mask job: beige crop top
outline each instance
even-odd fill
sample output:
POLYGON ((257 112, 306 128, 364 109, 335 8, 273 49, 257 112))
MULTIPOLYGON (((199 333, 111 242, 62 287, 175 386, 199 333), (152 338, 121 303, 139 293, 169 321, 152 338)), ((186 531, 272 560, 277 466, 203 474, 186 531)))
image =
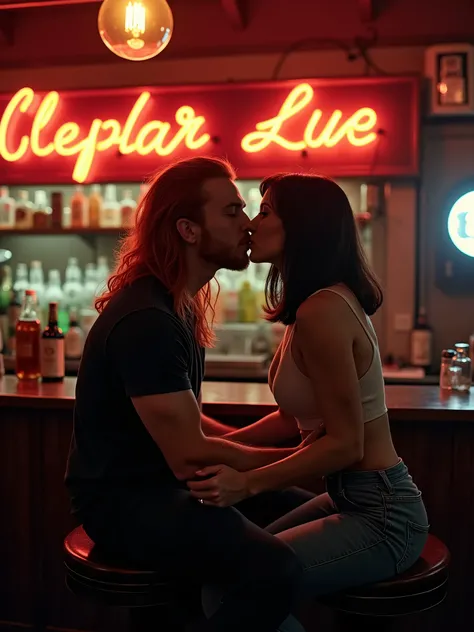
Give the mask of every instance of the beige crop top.
MULTIPOLYGON (((280 408, 290 415, 296 418, 299 428, 304 431, 316 429, 324 421, 318 413, 318 406, 309 378, 299 370, 293 358, 292 351, 292 343, 295 325, 289 325, 286 330, 284 337, 280 345, 281 353, 279 360, 275 359, 270 368, 270 373, 273 377, 269 384, 276 401, 280 408), (278 366, 273 366, 276 360, 278 366)), ((351 309, 363 328, 373 347, 373 356, 369 368, 359 381, 364 423, 369 422, 381 416, 387 412, 382 365, 375 330, 370 319, 365 313, 356 298, 349 289, 342 285, 338 285, 320 290, 314 294, 324 291, 332 292, 342 297, 351 309)))

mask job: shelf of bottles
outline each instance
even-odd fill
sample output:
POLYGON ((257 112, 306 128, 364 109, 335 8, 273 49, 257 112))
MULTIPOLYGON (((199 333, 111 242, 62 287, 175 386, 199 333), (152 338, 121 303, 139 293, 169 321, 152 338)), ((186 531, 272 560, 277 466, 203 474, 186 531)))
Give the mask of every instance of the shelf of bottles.
POLYGON ((108 233, 115 234, 131 225, 137 205, 147 189, 147 185, 123 185, 109 184, 103 185, 94 184, 87 186, 64 187, 20 188, 10 189, 4 186, 0 188, 0 226, 1 234, 55 234, 108 233))
MULTIPOLYGON (((49 302, 58 303, 58 324, 65 334, 65 352, 67 358, 78 359, 86 336, 97 316, 94 301, 104 288, 114 262, 116 240, 122 231, 132 224, 136 207, 146 190, 146 185, 131 184, 117 184, 29 188, 0 188, 0 247, 10 248, 14 253, 10 265, 0 266, 0 328, 3 334, 5 359, 12 359, 15 353, 15 327, 26 289, 35 290, 41 326, 46 327, 49 302), (96 237, 95 241, 85 244, 75 235, 96 237), (99 249, 96 244, 102 236, 106 237, 99 249)), ((214 327, 217 339, 215 347, 208 355, 211 363, 229 361, 262 363, 271 356, 284 331, 277 326, 271 326, 263 319, 264 288, 269 266, 265 264, 250 264, 247 270, 240 272, 221 270, 215 275, 221 289, 215 307, 214 327)), ((360 234, 369 259, 371 255, 370 225, 368 221, 368 185, 355 179, 339 182, 348 196, 361 229, 360 234)), ((252 219, 258 214, 261 199, 258 180, 236 182, 247 204, 246 211, 252 219)), ((217 291, 217 284, 213 280, 213 289, 217 291)))

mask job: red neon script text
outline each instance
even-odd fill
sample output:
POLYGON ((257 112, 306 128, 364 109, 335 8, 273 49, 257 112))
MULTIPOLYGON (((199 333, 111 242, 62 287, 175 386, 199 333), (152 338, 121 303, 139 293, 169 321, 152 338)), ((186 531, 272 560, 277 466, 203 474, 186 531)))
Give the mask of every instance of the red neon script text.
POLYGON ((175 121, 181 128, 173 135, 169 121, 150 120, 140 127, 136 124, 151 97, 149 92, 141 92, 123 125, 117 119, 106 119, 94 118, 85 131, 76 121, 65 122, 56 130, 52 142, 44 143, 41 138, 43 130, 51 123, 60 103, 60 97, 57 91, 48 92, 41 100, 34 117, 29 135, 23 135, 14 147, 6 143, 18 116, 27 112, 34 102, 36 95, 32 89, 26 87, 18 91, 9 102, 0 121, 0 157, 9 162, 17 162, 29 152, 40 158, 55 154, 59 156, 77 156, 73 172, 73 179, 77 182, 83 182, 87 179, 96 154, 116 147, 122 155, 135 154, 145 156, 153 152, 160 156, 169 156, 179 147, 184 145, 188 150, 196 150, 204 147, 210 140, 210 134, 200 132, 206 121, 203 116, 197 116, 194 109, 186 104, 182 106, 175 112, 175 121))
POLYGON ((313 110, 306 126, 301 140, 288 140, 283 134, 282 129, 285 122, 290 120, 307 108, 313 100, 314 94, 313 88, 308 83, 301 83, 293 88, 280 108, 278 114, 274 117, 256 124, 255 131, 249 133, 242 138, 241 147, 246 153, 255 153, 263 151, 272 144, 276 144, 289 151, 300 151, 322 147, 333 147, 346 138, 350 144, 356 147, 362 147, 374 142, 377 137, 377 133, 373 131, 377 122, 377 114, 372 108, 366 107, 360 108, 341 123, 344 114, 338 109, 334 110, 324 127, 320 130, 316 130, 324 112, 320 109, 313 110))

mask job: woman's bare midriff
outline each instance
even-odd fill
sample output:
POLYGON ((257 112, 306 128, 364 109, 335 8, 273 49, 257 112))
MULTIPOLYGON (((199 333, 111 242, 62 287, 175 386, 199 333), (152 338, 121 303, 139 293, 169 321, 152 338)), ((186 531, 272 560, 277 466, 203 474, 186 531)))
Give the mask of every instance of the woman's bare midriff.
POLYGON ((389 468, 398 463, 399 458, 393 444, 390 431, 388 415, 384 414, 376 419, 364 424, 364 456, 361 461, 348 468, 350 470, 364 471, 373 470, 381 470, 389 468))
MULTIPOLYGON (((356 470, 359 471, 384 470, 397 464, 399 459, 392 441, 389 425, 388 415, 385 414, 370 422, 364 423, 364 457, 361 461, 346 469, 352 471, 356 470)), ((303 441, 314 432, 310 430, 301 430, 301 437, 303 441)), ((318 431, 320 436, 324 436, 324 424, 321 425, 318 431)))

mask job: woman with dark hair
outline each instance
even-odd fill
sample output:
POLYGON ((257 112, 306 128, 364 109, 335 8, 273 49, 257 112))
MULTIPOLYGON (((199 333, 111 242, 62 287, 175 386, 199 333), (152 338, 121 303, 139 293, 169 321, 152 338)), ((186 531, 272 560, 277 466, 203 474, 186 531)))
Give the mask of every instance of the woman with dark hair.
POLYGON ((426 542, 429 526, 421 494, 393 446, 386 406, 381 362, 376 334, 370 319, 382 303, 382 291, 364 256, 350 203, 341 188, 330 179, 312 175, 286 174, 267 178, 260 187, 263 195, 260 214, 252 221, 252 261, 272 263, 267 282, 267 316, 270 321, 285 323, 286 333, 269 370, 269 385, 279 406, 278 427, 271 416, 246 429, 233 432, 228 438, 247 442, 259 428, 259 444, 270 440, 272 434, 293 436, 296 425, 309 444, 285 459, 251 471, 239 472, 226 466, 209 466, 196 474, 213 477, 188 484, 194 495, 210 505, 226 506, 258 493, 302 483, 312 477, 325 477, 327 492, 309 501, 268 526, 267 530, 292 547, 305 568, 304 587, 314 596, 387 579, 407 569, 417 560, 426 542))

